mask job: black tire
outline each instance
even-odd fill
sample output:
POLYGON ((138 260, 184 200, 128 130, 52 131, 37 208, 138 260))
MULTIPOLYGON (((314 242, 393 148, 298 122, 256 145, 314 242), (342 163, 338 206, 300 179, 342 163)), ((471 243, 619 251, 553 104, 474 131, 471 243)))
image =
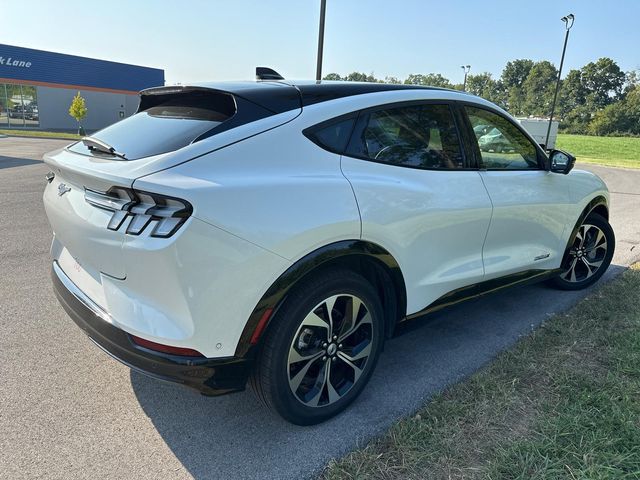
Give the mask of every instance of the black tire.
POLYGON ((304 281, 288 295, 265 335, 250 382, 253 389, 266 406, 274 410, 291 423, 299 425, 313 425, 324 421, 343 411, 361 392, 367 383, 376 365, 384 341, 383 312, 380 300, 375 290, 367 280, 352 271, 335 269, 322 272, 304 281), (329 335, 329 329, 315 323, 316 316, 329 318, 337 331, 332 332, 337 337, 349 333, 340 343, 329 335), (319 351, 321 356, 313 360, 296 361, 296 354, 309 358, 317 356, 319 351), (328 305, 332 305, 332 316, 328 316, 328 305), (356 309, 357 315, 349 314, 356 309), (349 363, 345 358, 355 359, 349 363), (330 386, 324 381, 328 377, 330 386), (366 353, 366 357, 356 358, 366 353), (350 346, 357 341, 356 347, 350 346))
POLYGON ((586 288, 598 281, 610 265, 615 249, 615 237, 612 227, 605 218, 597 214, 591 214, 583 222, 579 228, 578 235, 571 245, 567 246, 562 264, 565 269, 559 276, 551 279, 549 283, 554 287, 565 290, 578 290, 586 288), (590 242, 595 242, 607 248, 593 246, 590 242), (597 240, 600 231, 603 235, 604 239, 597 240), (582 237, 581 232, 587 234, 582 237))

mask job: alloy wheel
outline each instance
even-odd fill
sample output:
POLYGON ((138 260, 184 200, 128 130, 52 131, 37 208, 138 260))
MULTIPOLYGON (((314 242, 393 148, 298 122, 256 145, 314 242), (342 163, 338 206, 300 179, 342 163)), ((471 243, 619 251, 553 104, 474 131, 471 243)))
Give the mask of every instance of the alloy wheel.
POLYGON ((607 239, 605 234, 599 227, 589 224, 584 224, 579 229, 573 244, 569 251, 569 265, 567 269, 560 277, 569 282, 575 283, 585 281, 594 275, 601 267, 605 259, 608 248, 607 239))
POLYGON ((313 308, 302 321, 290 345, 287 364, 289 386, 296 399, 308 407, 323 407, 335 403, 346 395, 359 380, 372 353, 374 330, 370 311, 361 299, 351 294, 338 294, 325 299, 313 308))

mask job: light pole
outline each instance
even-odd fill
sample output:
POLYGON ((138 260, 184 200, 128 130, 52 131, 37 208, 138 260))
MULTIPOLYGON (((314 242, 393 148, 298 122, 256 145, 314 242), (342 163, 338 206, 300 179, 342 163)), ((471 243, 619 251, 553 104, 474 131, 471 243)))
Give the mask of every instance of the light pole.
POLYGON ((316 79, 317 81, 321 80, 322 70, 323 49, 324 37, 325 16, 326 10, 326 0, 321 0, 321 5, 319 25, 318 49, 317 56, 317 60, 316 79))
POLYGON ((573 14, 570 14, 560 19, 564 22, 566 31, 559 69, 557 81, 551 110, 545 143, 545 148, 547 148, 555 109, 556 102, 560 86, 561 75, 562 71, 565 54, 570 30, 574 23, 574 18, 575 18, 573 14))
POLYGON ((466 86, 467 76, 470 70, 471 66, 469 65, 464 66, 464 65, 460 67, 463 69, 464 75, 463 87, 463 91, 466 91, 466 86))

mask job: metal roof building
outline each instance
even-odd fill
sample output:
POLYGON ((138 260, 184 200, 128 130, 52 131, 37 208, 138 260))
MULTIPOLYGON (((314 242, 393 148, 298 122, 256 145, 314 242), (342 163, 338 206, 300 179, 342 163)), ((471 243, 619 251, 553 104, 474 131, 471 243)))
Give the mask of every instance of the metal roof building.
POLYGON ((79 91, 85 99, 88 113, 82 124, 86 130, 97 130, 134 113, 138 104, 138 91, 150 87, 164 85, 164 70, 20 47, 0 44, 0 128, 56 130, 75 130, 79 125, 68 113, 72 99, 79 91))

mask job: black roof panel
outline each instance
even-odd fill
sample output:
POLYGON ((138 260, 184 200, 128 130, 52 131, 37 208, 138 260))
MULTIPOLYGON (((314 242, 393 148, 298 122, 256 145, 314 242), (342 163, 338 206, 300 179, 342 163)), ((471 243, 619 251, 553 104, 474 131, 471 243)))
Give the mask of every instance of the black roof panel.
POLYGON ((417 85, 391 84, 384 83, 337 81, 256 81, 200 83, 188 86, 176 86, 158 87, 142 91, 141 95, 151 95, 169 91, 174 92, 185 91, 196 88, 203 88, 227 92, 261 106, 275 113, 281 113, 293 109, 354 95, 386 91, 423 89, 424 90, 447 90, 442 88, 417 85))
POLYGON ((384 83, 362 82, 336 81, 323 81, 319 82, 308 82, 293 83, 301 92, 303 106, 310 105, 349 96, 378 92, 398 90, 411 90, 415 89, 432 90, 443 90, 436 87, 429 87, 418 85, 390 84, 384 83))

